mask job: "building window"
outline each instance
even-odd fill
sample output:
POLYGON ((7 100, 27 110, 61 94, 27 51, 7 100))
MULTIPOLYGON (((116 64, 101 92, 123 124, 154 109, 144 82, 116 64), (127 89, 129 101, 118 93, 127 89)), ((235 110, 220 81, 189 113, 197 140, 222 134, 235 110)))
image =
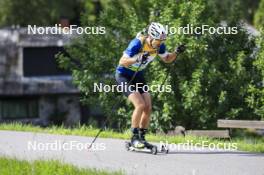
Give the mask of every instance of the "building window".
POLYGON ((70 75, 70 72, 59 68, 55 56, 60 52, 64 52, 64 49, 61 47, 30 47, 26 48, 23 48, 23 69, 24 75, 25 77, 40 76, 51 76, 66 75, 70 75))
POLYGON ((14 119, 33 118, 37 118, 38 116, 38 100, 36 99, 31 99, 13 98, 7 98, 5 99, 1 99, 0 102, 0 114, 2 119, 14 119))

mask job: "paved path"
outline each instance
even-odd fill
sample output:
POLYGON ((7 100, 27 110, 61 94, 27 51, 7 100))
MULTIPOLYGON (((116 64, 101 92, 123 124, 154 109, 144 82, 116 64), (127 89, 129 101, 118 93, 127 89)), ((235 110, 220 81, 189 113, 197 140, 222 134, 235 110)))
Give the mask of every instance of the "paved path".
POLYGON ((77 136, 69 136, 34 133, 26 132, 0 131, 0 155, 15 157, 19 159, 33 160, 40 159, 56 159, 82 167, 90 167, 111 170, 121 170, 125 172, 125 174, 146 175, 166 174, 167 175, 264 175, 264 154, 258 154, 234 151, 214 150, 190 150, 184 147, 180 147, 172 151, 168 154, 163 154, 153 155, 146 153, 127 152, 124 147, 124 140, 112 139, 104 139, 100 138, 96 141, 97 145, 93 147, 93 151, 88 151, 82 148, 84 144, 89 144, 93 138, 77 136), (64 145, 66 150, 62 150, 58 147, 53 146, 57 143, 57 146, 64 145), (69 151, 69 146, 71 142, 74 147, 73 150, 69 151), (34 146, 38 146, 38 150, 33 150, 34 146))

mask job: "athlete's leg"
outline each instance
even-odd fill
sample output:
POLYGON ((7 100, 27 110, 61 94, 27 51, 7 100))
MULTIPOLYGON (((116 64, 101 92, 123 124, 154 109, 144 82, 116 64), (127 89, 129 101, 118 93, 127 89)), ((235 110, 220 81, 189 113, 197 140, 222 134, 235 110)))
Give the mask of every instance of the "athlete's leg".
POLYGON ((150 119, 152 108, 151 97, 149 93, 148 92, 144 92, 146 93, 141 94, 145 102, 145 108, 142 114, 140 123, 140 127, 138 133, 139 131, 139 139, 146 147, 150 147, 150 145, 145 139, 145 134, 147 133, 147 129, 149 125, 150 119))
MULTIPOLYGON (((133 91, 136 89, 131 86, 129 86, 133 89, 128 88, 124 93, 128 98, 130 102, 134 105, 134 110, 131 119, 131 129, 132 133, 131 142, 135 147, 142 148, 144 147, 144 144, 140 142, 139 135, 139 127, 142 114, 145 108, 145 102, 143 96, 139 93, 141 92, 133 91)), ((118 84, 124 85, 124 83, 128 83, 130 85, 135 85, 136 82, 138 82, 137 77, 130 83, 131 79, 132 78, 121 74, 116 74, 116 79, 118 84)))
POLYGON ((134 81, 130 82, 131 81, 131 77, 126 76, 118 73, 117 72, 115 76, 118 84, 124 86, 125 84, 129 84, 130 87, 131 88, 124 88, 126 89, 123 93, 128 97, 129 101, 133 104, 135 109, 134 110, 132 116, 132 123, 131 121, 132 128, 139 128, 139 124, 142 113, 145 107, 145 102, 143 98, 139 92, 135 91, 135 88, 133 88, 130 85, 134 85, 135 82, 134 81))
POLYGON ((145 102, 142 95, 138 92, 133 92, 135 93, 131 93, 128 97, 129 101, 131 101, 134 106, 134 110, 132 116, 131 127, 134 128, 139 128, 140 122, 141 117, 143 112, 145 108, 145 102))
POLYGON ((148 92, 144 92, 146 93, 141 94, 143 98, 145 103, 145 107, 142 113, 141 118, 140 125, 139 123, 140 128, 142 128, 147 129, 149 125, 150 119, 152 108, 151 96, 150 95, 148 92))
POLYGON ((143 98, 139 92, 132 92, 128 97, 128 99, 132 102, 134 106, 134 110, 131 119, 131 129, 132 133, 131 142, 132 143, 134 147, 141 148, 143 148, 145 144, 140 141, 139 134, 139 127, 141 116, 145 107, 145 103, 143 98))

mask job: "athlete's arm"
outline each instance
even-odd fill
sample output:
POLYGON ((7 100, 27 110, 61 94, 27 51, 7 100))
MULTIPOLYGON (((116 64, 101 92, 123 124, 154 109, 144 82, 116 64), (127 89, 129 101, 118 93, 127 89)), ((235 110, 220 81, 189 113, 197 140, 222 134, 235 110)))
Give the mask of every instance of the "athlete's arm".
POLYGON ((119 61, 119 65, 127 67, 130 65, 131 65, 137 62, 137 58, 132 57, 140 52, 141 46, 142 48, 141 41, 138 39, 136 38, 134 39, 130 42, 128 46, 124 52, 122 57, 121 57, 119 61))
POLYGON ((159 55, 164 62, 166 63, 170 63, 174 61, 180 53, 184 52, 186 48, 185 44, 182 44, 177 47, 174 52, 170 53, 166 52, 166 48, 164 44, 162 46, 161 44, 159 55))
POLYGON ((120 58, 119 63, 119 65, 126 67, 127 67, 137 62, 137 59, 136 58, 126 57, 129 56, 125 54, 120 58))
POLYGON ((174 51, 173 53, 167 53, 166 56, 163 57, 161 56, 162 61, 166 63, 170 63, 174 61, 177 57, 177 55, 174 51))
POLYGON ((176 59, 177 55, 175 52, 170 53, 166 51, 166 47, 165 44, 161 44, 160 47, 159 52, 159 56, 163 62, 167 63, 171 63, 172 62, 176 59))

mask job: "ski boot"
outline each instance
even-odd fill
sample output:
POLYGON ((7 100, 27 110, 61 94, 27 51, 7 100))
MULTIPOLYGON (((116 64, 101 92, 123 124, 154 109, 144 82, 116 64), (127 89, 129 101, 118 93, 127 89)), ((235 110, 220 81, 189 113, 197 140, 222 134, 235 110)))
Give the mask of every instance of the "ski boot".
POLYGON ((139 138, 139 134, 133 134, 133 135, 131 139, 131 146, 136 148, 139 149, 143 149, 145 147, 144 143, 141 142, 139 138))
POLYGON ((147 131, 147 129, 141 129, 143 128, 139 129, 139 140, 142 141, 140 142, 144 144, 144 147, 150 150, 152 154, 157 154, 158 151, 157 146, 151 144, 146 141, 145 136, 145 135, 147 131))
POLYGON ((140 142, 139 137, 139 135, 138 128, 132 128, 131 131, 132 131, 132 135, 131 140, 130 142, 126 142, 126 146, 127 150, 132 150, 132 151, 136 149, 142 149, 144 148, 144 144, 140 142))

